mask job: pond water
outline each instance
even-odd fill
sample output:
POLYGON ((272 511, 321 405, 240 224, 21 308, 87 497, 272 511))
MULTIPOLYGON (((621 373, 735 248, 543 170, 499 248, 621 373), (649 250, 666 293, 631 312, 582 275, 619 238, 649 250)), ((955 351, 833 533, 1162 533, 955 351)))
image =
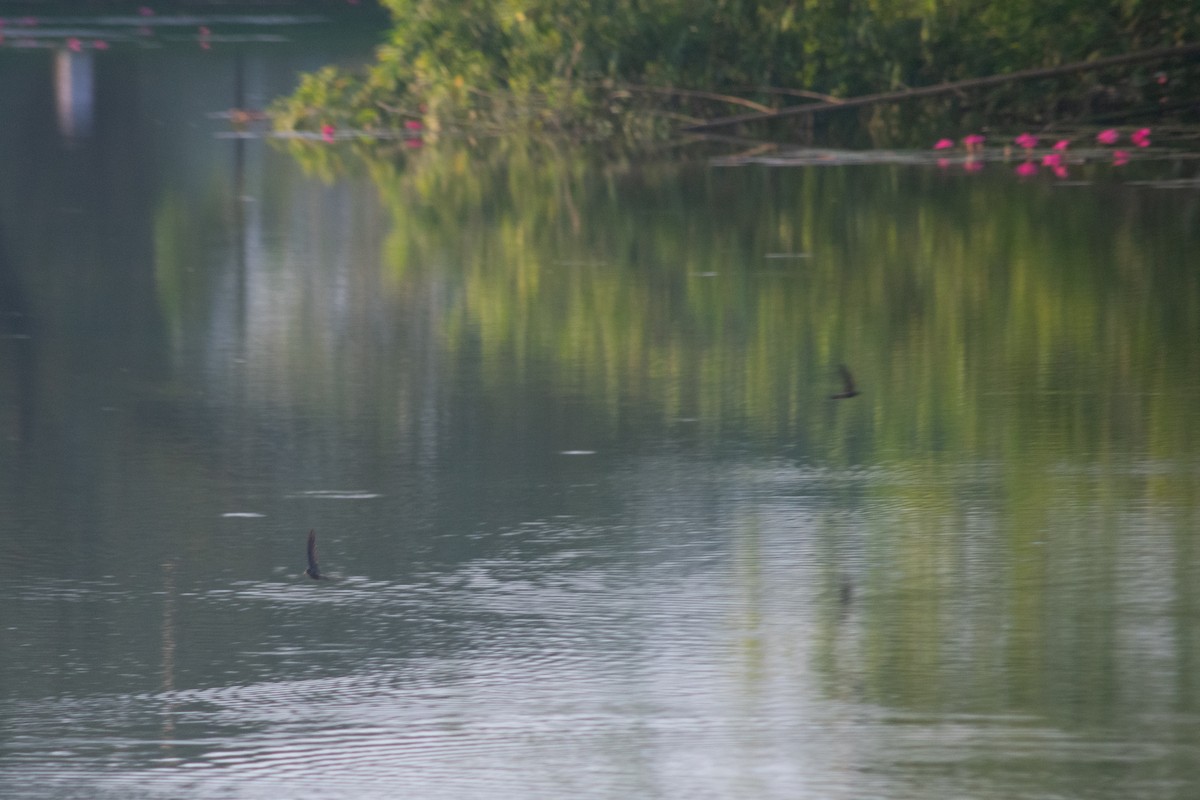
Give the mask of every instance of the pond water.
POLYGON ((1138 183, 1195 177, 1194 161, 1145 156, 1119 169, 1103 159, 1023 180, 1004 162, 974 172, 932 165, 724 166, 682 154, 638 160, 540 144, 331 142, 243 135, 221 111, 262 105, 294 85, 296 70, 365 54, 353 37, 289 45, 288 25, 226 43, 214 40, 88 50, 83 68, 68 47, 0 50, 0 392, 0 780, 10 798, 1075 798, 1195 798, 1200 785, 1200 190, 1138 183), (305 535, 315 528, 325 582, 305 579, 305 535), (861 393, 839 401, 844 363, 861 393))

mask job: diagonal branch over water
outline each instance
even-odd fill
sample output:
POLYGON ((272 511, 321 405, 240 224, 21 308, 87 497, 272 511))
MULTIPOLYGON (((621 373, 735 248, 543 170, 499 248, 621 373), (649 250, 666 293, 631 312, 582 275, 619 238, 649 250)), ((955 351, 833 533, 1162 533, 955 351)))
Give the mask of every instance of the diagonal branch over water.
POLYGON ((1117 65, 1157 60, 1200 53, 1200 42, 1180 46, 1148 50, 1057 66, 1034 68, 1008 73, 939 84, 932 86, 866 95, 834 102, 814 103, 787 107, 775 111, 726 117, 683 128, 684 133, 698 133, 738 124, 804 114, 811 114, 834 109, 842 109, 929 96, 968 89, 987 87, 1014 81, 1057 76, 1063 74, 1099 69, 1117 65))

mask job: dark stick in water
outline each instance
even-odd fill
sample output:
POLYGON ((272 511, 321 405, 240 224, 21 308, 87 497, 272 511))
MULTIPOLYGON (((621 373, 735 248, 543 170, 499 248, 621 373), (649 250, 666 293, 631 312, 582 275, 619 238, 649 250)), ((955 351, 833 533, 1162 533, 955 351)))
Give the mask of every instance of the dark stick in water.
POLYGON ((310 530, 307 540, 307 558, 308 566, 304 574, 315 580, 319 580, 323 577, 320 572, 316 556, 316 541, 315 530, 310 530))

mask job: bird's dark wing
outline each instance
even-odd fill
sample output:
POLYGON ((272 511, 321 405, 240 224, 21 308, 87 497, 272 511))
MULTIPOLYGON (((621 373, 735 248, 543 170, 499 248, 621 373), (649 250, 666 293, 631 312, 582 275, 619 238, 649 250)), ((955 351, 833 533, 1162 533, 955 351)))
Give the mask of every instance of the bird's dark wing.
POLYGON ((319 574, 318 564, 316 554, 316 541, 315 530, 310 530, 307 540, 307 550, 308 572, 314 575, 319 574))
POLYGON ((857 390, 852 376, 849 370, 844 364, 840 364, 839 369, 843 383, 843 390, 845 394, 850 395, 856 394, 857 390))

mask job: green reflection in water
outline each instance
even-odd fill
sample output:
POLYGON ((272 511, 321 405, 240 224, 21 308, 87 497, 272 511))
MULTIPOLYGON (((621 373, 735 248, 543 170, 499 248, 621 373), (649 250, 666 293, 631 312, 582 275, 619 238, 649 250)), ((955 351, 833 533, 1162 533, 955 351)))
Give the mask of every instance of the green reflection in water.
POLYGON ((453 286, 440 327, 450 353, 478 346, 488 382, 521 381, 534 361, 556 391, 580 394, 615 420, 627 399, 655 408, 661 417, 696 416, 709 428, 738 424, 767 436, 814 438, 845 463, 940 453, 971 460, 1106 453, 1158 458, 1191 453, 1192 377, 1196 368, 1197 276, 1185 262, 1197 239, 1195 198, 1116 185, 1073 187, 1017 183, 1005 172, 962 180, 928 171, 898 169, 716 170, 667 164, 591 163, 584 156, 502 146, 495 152, 423 151, 401 162, 373 161, 366 166, 390 217, 379 278, 381 289, 398 297, 434 280, 453 286), (851 364, 866 389, 861 401, 839 405, 823 402, 837 386, 835 367, 842 360, 851 364))
MULTIPOLYGON (((672 163, 594 162, 583 156, 501 145, 493 151, 439 150, 365 164, 390 218, 378 277, 380 290, 400 306, 440 285, 437 330, 446 357, 474 373, 493 398, 512 397, 516 386, 580 403, 616 437, 694 419, 705 441, 729 443, 747 435, 761 453, 782 453, 795 464, 862 471, 852 486, 821 485, 832 505, 855 518, 816 524, 818 538, 856 537, 866 554, 849 605, 864 624, 864 637, 846 654, 838 572, 856 570, 832 542, 826 558, 829 607, 817 657, 835 695, 855 673, 866 697, 915 709, 1044 714, 1066 726, 1112 723, 1149 708, 1194 708, 1195 594, 1196 444, 1200 279, 1189 260, 1200 239, 1196 197, 1122 186, 1096 166, 1091 187, 1015 182, 1006 170, 965 178, 912 169, 717 170, 672 163), (829 401, 841 360, 853 365, 865 394, 845 404, 829 401), (1156 694, 1134 685, 1149 674, 1178 688, 1156 694), (1148 653, 1134 641, 1147 628, 1163 638, 1148 653)), ((756 589, 757 522, 750 518, 737 532, 750 609, 756 589)), ((759 639, 746 637, 747 670, 757 672, 759 639)))

